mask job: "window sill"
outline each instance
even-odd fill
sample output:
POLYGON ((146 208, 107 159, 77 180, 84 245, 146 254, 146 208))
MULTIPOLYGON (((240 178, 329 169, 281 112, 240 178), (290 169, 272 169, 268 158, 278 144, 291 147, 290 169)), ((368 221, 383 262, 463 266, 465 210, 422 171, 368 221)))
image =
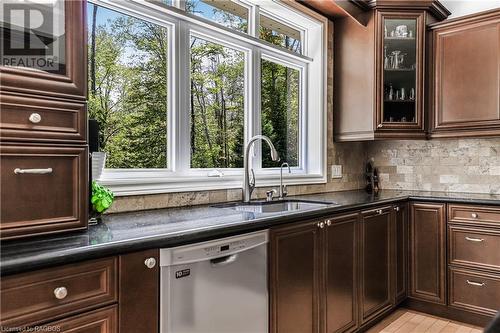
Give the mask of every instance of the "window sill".
MULTIPOLYGON (((205 177, 201 178, 189 177, 174 177, 170 178, 160 177, 136 178, 118 179, 100 179, 98 183, 107 187, 114 192, 115 196, 125 196, 167 193, 200 191, 219 190, 224 190, 242 188, 243 179, 242 176, 228 176, 224 177, 205 177)), ((302 185, 326 183, 326 176, 320 175, 296 175, 284 177, 284 183, 287 185, 302 185)), ((279 175, 256 175, 256 187, 279 186, 279 175)))

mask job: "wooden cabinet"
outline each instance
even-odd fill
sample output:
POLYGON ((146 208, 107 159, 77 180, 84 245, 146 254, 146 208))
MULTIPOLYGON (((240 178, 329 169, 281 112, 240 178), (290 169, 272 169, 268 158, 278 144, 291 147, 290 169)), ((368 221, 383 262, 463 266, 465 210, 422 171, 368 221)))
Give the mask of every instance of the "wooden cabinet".
POLYGON ((445 204, 427 203, 411 203, 410 234, 410 286, 409 297, 425 301, 441 304, 446 304, 446 233, 445 204))
POLYGON ((21 328, 43 331, 85 333, 114 333, 159 332, 159 320, 160 308, 159 304, 160 274, 158 249, 148 250, 87 261, 2 277, 0 292, 0 331, 16 331, 21 328))
POLYGON ((159 332, 159 298, 160 292, 159 288, 160 284, 159 249, 154 249, 145 251, 132 253, 119 256, 119 331, 121 333, 152 332, 150 333, 159 332))
POLYGON ((0 234, 2 239, 23 237, 66 230, 74 230, 86 228, 87 207, 86 203, 88 198, 87 163, 88 155, 86 147, 8 144, 3 144, 0 149, 1 184, 6 190, 2 191, 0 197, 0 203, 2 207, 2 218, 0 224, 0 234))
POLYGON ((270 328, 272 333, 288 333, 295 332, 299 333, 320 332, 320 298, 322 293, 321 282, 321 267, 322 263, 321 248, 321 232, 317 222, 308 222, 293 226, 289 226, 272 229, 270 235, 270 319, 270 328))
MULTIPOLYGON (((3 31, 3 36, 6 40, 4 52, 5 58, 0 69, 1 82, 0 91, 30 95, 47 96, 75 100, 85 101, 87 86, 86 67, 87 57, 84 51, 86 43, 85 14, 86 1, 81 0, 71 1, 56 0, 52 5, 45 5, 40 2, 31 4, 30 9, 42 17, 51 26, 48 30, 46 24, 36 28, 23 30, 16 28, 7 20, 7 26, 3 31), (33 34, 47 42, 51 41, 47 48, 41 49, 35 44, 26 43, 26 40, 34 40, 29 34, 33 34), (7 45, 17 45, 16 49, 9 49, 7 45), (17 48, 21 44, 27 49, 17 48), (25 59, 30 55, 30 59, 25 59)), ((12 5, 4 9, 26 12, 26 6, 20 5, 16 7, 12 5)), ((5 18, 11 17, 6 13, 5 18)))
POLYGON ((444 137, 500 135, 500 73, 498 69, 500 65, 500 9, 495 10, 460 18, 432 26, 431 30, 432 42, 432 50, 430 62, 431 74, 431 101, 430 105, 432 110, 431 125, 431 137, 444 137))
POLYGON ((325 310, 326 316, 326 332, 332 333, 351 332, 357 328, 358 307, 357 296, 358 287, 357 270, 357 222, 359 218, 359 213, 354 213, 332 218, 327 221, 325 236, 325 264, 326 298, 325 302, 326 306, 325 310))
POLYGON ((3 187, 10 189, 2 192, 0 205, 2 206, 1 239, 16 238, 87 228, 89 202, 86 95, 86 51, 85 15, 86 1, 81 0, 69 1, 58 0, 50 3, 10 4, 5 7, 5 23, 2 33, 5 40, 3 52, 4 58, 0 67, 0 123, 1 179, 3 187), (44 23, 41 27, 25 29, 11 25, 9 11, 27 12, 43 17, 44 23), (34 35, 36 40, 45 42, 49 46, 39 49, 30 43, 34 35), (22 61, 28 56, 31 62, 22 61), (8 45, 18 45, 15 49, 8 45))
POLYGON ((419 2, 413 1, 405 3, 390 1, 370 1, 370 10, 357 16, 364 25, 350 17, 337 18, 334 22, 334 59, 335 77, 334 96, 334 114, 335 120, 334 137, 336 141, 353 141, 396 138, 423 139, 427 136, 425 130, 424 101, 425 45, 426 41, 425 26, 429 23, 446 18, 449 14, 438 2, 432 1, 419 2))
POLYGON ((359 283, 360 293, 359 300, 360 320, 362 324, 367 322, 388 310, 392 307, 391 275, 392 275, 391 255, 392 249, 392 207, 388 206, 368 211, 362 212, 362 217, 360 223, 360 243, 359 283))
POLYGON ((40 326, 45 328, 45 331, 80 333, 115 333, 119 332, 117 325, 117 314, 118 310, 117 305, 89 312, 64 319, 60 321, 40 326))
POLYGON ((395 241, 394 239, 393 270, 393 276, 394 304, 397 305, 406 299, 407 295, 407 282, 408 260, 409 229, 408 206, 407 202, 402 204, 398 204, 394 206, 394 227, 393 229, 395 241))
POLYGON ((0 323, 2 328, 24 327, 56 319, 76 313, 116 302, 118 294, 117 289, 117 261, 115 257, 107 258, 20 274, 2 278, 0 294, 2 317, 0 323))

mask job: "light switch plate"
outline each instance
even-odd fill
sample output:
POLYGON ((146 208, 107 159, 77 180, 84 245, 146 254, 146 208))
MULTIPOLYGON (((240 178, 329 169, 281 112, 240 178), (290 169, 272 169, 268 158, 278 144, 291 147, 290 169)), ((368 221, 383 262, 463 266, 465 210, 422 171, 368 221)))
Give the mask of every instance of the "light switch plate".
POLYGON ((341 178, 342 178, 342 165, 332 165, 331 168, 331 175, 332 179, 341 178))

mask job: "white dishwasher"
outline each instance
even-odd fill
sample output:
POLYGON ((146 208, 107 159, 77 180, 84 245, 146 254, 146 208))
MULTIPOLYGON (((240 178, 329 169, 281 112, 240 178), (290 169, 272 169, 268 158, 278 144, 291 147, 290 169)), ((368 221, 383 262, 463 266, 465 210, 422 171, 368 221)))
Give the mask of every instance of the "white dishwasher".
POLYGON ((268 297, 267 274, 267 254, 268 230, 174 248, 161 249, 160 254, 161 278, 160 313, 160 333, 268 333, 268 297))

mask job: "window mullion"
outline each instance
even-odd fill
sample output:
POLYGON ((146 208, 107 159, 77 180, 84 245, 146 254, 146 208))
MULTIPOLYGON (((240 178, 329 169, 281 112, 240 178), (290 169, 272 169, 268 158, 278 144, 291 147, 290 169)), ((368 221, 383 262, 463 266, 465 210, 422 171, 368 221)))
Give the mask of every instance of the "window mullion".
POLYGON ((177 79, 178 85, 178 104, 176 110, 177 121, 176 132, 177 143, 176 147, 176 166, 175 171, 178 173, 185 173, 189 170, 191 154, 190 153, 190 122, 189 118, 190 108, 190 70, 189 27, 187 23, 180 21, 179 26, 176 43, 178 59, 177 65, 178 75, 177 79))
MULTIPOLYGON (((252 100, 254 105, 251 111, 251 119, 252 123, 251 130, 251 136, 261 134, 261 51, 254 47, 252 52, 253 58, 252 64, 253 68, 252 74, 253 92, 252 100)), ((256 142, 254 149, 254 153, 252 167, 257 170, 261 169, 261 142, 256 142)))

